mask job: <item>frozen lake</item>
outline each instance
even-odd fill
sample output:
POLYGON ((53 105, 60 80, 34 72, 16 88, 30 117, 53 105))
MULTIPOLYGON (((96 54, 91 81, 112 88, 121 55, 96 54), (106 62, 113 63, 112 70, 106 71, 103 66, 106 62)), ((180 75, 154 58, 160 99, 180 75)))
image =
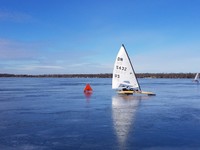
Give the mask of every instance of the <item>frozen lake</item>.
POLYGON ((157 96, 118 96, 111 88, 111 79, 87 78, 0 78, 0 149, 5 150, 65 150, 69 149, 92 150, 105 150, 109 149, 118 150, 138 150, 192 150, 196 150, 200 148, 200 85, 192 83, 192 79, 139 79, 141 87, 144 91, 153 91, 157 96), (90 84, 94 91, 92 95, 86 95, 82 92, 87 82, 90 84))

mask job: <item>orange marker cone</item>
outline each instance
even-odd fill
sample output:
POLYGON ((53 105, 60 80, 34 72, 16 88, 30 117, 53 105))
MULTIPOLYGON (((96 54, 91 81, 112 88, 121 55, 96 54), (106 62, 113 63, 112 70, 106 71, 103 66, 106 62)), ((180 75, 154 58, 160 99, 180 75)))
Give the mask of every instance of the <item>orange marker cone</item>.
POLYGON ((86 84, 85 88, 84 89, 85 94, 86 93, 90 92, 91 93, 93 91, 90 85, 91 84, 86 84))

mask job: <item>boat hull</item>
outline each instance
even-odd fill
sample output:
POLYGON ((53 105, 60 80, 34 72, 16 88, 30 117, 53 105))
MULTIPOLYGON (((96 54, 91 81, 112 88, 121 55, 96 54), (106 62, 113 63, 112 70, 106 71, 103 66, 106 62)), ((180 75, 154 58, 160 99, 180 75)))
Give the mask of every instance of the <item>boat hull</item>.
POLYGON ((139 94, 144 94, 149 96, 153 96, 157 95, 151 92, 141 91, 117 91, 118 94, 124 94, 128 95, 139 94))

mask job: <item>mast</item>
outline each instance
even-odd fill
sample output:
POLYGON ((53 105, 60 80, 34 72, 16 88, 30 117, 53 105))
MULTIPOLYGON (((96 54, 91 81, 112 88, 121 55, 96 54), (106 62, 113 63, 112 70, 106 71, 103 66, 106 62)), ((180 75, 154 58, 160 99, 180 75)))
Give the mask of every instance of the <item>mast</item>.
POLYGON ((135 76, 136 80, 138 84, 139 90, 142 91, 139 83, 137 78, 132 64, 128 54, 124 45, 123 43, 122 45, 128 58, 131 65, 131 67, 135 76))

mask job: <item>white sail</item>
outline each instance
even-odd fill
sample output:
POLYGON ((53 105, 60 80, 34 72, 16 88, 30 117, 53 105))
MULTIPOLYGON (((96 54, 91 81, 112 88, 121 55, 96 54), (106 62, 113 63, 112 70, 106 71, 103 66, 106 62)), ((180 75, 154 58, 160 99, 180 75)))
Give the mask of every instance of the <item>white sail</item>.
POLYGON ((132 64, 124 46, 125 45, 122 45, 117 55, 115 62, 113 71, 112 86, 113 89, 119 89, 120 87, 124 87, 128 86, 130 88, 134 88, 139 90, 140 92, 141 90, 139 84, 135 75, 135 73, 132 64))
POLYGON ((197 81, 199 78, 199 73, 197 73, 194 79, 194 81, 197 81))

